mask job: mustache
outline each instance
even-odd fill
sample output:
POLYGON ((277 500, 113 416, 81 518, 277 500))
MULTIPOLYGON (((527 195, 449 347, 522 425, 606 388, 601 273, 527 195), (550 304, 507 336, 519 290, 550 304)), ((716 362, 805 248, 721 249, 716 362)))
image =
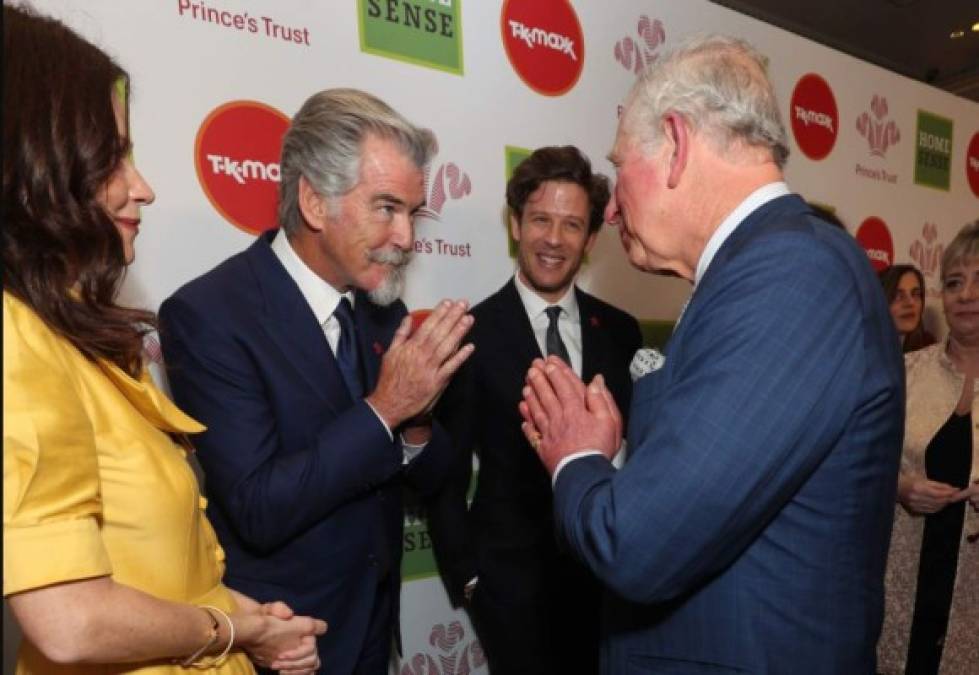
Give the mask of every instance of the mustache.
POLYGON ((368 253, 368 259, 372 262, 389 265, 396 268, 403 268, 411 261, 412 255, 411 251, 394 248, 389 249, 379 249, 373 250, 368 253))

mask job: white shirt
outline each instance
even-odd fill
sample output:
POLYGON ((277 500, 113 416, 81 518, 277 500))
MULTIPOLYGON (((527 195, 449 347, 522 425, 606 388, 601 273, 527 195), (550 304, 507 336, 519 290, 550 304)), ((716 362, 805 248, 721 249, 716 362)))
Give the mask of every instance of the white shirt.
MULTIPOLYGON (((282 264, 290 277, 294 280, 322 328, 332 352, 336 355, 341 331, 340 325, 334 313, 342 297, 347 297, 353 307, 355 299, 353 292, 341 293, 311 270, 296 253, 284 232, 280 231, 272 240, 271 249, 282 264)), ((406 444, 402 439, 405 463, 414 458, 426 446, 406 444)), ((370 403, 365 400, 393 441, 394 438, 391 429, 370 403)))
POLYGON ((558 331, 567 349, 572 369, 580 378, 582 370, 582 344, 580 315, 573 283, 557 302, 551 303, 541 297, 523 281, 518 273, 514 277, 516 289, 532 326, 535 338, 542 354, 546 356, 546 333, 550 322, 545 310, 551 306, 560 306, 562 310, 558 320, 558 331))

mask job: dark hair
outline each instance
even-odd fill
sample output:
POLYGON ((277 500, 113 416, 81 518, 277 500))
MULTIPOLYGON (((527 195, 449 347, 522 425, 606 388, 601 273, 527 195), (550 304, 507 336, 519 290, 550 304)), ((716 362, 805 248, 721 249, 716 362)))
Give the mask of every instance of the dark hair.
POLYGON ((590 211, 589 218, 589 234, 598 231, 604 221, 604 212, 610 197, 609 178, 599 173, 593 173, 590 161, 576 147, 568 145, 560 147, 554 146, 542 147, 535 151, 515 168, 506 188, 506 195, 508 206, 518 219, 522 216, 523 209, 529 196, 539 188, 543 182, 552 181, 575 183, 584 189, 588 197, 590 211))
POLYGON ((881 270, 878 274, 888 305, 892 304, 896 297, 900 280, 908 273, 913 273, 916 277, 922 292, 922 313, 917 326, 904 337, 903 344, 904 353, 917 350, 935 343, 934 337, 925 330, 923 322, 924 311, 924 296, 926 287, 923 275, 919 269, 913 265, 907 264, 896 264, 881 270))
POLYGON ((113 302, 127 264, 121 238, 113 222, 96 198, 129 150, 128 140, 119 136, 110 96, 117 85, 128 95, 128 76, 111 58, 60 22, 24 8, 3 5, 3 207, 2 250, 4 272, 3 289, 29 305, 48 326, 68 340, 89 359, 108 359, 136 377, 141 370, 142 337, 156 321, 151 312, 120 307, 113 302))

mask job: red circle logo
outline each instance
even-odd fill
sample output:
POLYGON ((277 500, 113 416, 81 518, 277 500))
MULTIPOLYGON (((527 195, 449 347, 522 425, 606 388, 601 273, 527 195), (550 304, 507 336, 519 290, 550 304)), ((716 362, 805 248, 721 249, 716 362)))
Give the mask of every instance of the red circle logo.
POLYGON ((279 159, 283 137, 289 125, 289 118, 276 109, 257 101, 232 101, 213 110, 202 123, 196 138, 194 155, 197 175, 202 188, 214 208, 226 219, 237 227, 252 234, 258 234, 277 226, 276 210, 280 177, 279 159))
POLYGON ((968 182, 973 193, 979 198, 979 132, 975 132, 969 144, 966 154, 966 174, 968 182))
POLYGON ((872 216, 864 220, 859 227, 855 236, 856 240, 866 252, 875 271, 880 271, 892 265, 894 260, 894 247, 891 234, 885 222, 880 217, 872 216))
POLYGON ((817 74, 810 73, 803 76, 797 83, 791 97, 789 115, 794 136, 799 147, 806 156, 813 160, 820 160, 826 157, 832 150, 838 134, 839 118, 836 102, 831 89, 825 80, 817 74))
POLYGON ((555 96, 564 94, 576 84, 582 72, 585 55, 583 32, 577 16, 569 0, 506 0, 501 11, 501 31, 505 51, 514 69, 527 86, 542 95, 555 96))

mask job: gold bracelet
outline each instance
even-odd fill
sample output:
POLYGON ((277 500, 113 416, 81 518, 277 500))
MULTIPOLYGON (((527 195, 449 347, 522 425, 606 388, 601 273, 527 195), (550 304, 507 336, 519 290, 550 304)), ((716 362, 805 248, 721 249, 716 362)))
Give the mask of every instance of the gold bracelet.
POLYGON ((211 620, 210 632, 205 643, 191 655, 179 662, 180 666, 186 668, 194 664, 194 662, 210 649, 218 641, 220 624, 217 616, 204 607, 201 608, 211 620))
POLYGON ((213 616, 212 610, 221 616, 227 621, 229 629, 229 637, 228 642, 223 651, 215 657, 212 657, 205 662, 198 664, 193 664, 197 667, 215 667, 224 663, 234 644, 235 636, 235 627, 229 615, 222 610, 214 606, 208 605, 203 605, 200 607, 213 616))

